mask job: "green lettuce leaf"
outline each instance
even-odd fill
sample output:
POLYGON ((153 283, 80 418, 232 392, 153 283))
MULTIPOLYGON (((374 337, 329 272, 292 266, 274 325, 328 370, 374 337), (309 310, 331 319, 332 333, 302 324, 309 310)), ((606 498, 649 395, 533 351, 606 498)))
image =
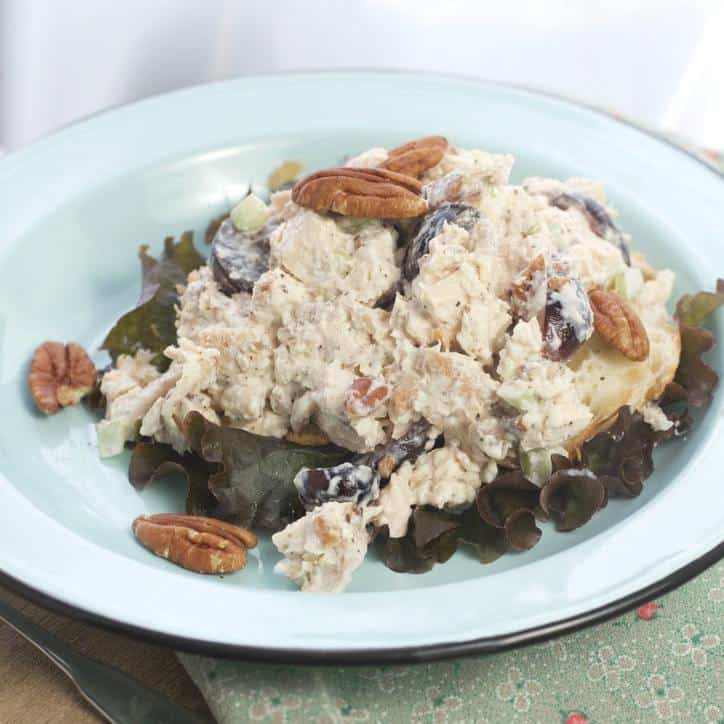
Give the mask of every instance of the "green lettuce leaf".
POLYGON ((196 250, 193 243, 193 233, 187 230, 176 243, 172 237, 165 238, 163 253, 158 260, 149 255, 147 246, 141 246, 139 253, 142 270, 142 287, 140 296, 136 307, 122 316, 110 331, 100 347, 107 350, 114 360, 121 354, 133 355, 140 349, 144 348, 156 353, 153 362, 162 370, 169 364, 162 351, 176 342, 176 308, 178 301, 177 285, 185 283, 188 273, 204 264, 204 259, 196 250))
POLYGON ((191 451, 181 455, 167 445, 151 442, 140 442, 134 447, 129 467, 129 481, 140 490, 150 482, 176 474, 183 476, 187 484, 186 510, 189 514, 210 516, 233 522, 244 527, 278 530, 304 514, 293 479, 301 467, 327 467, 349 459, 353 453, 334 446, 311 447, 294 444, 274 438, 258 436, 239 429, 216 425, 196 412, 190 412, 183 423, 191 451))
POLYGON ((205 461, 199 456, 193 453, 179 454, 169 445, 153 442, 139 442, 134 446, 129 463, 128 476, 131 483, 136 489, 141 490, 151 482, 176 475, 185 478, 187 489, 185 509, 187 514, 222 518, 218 502, 210 492, 208 482, 211 475, 218 471, 219 466, 205 461))
POLYGON ((205 461, 220 466, 208 479, 208 489, 218 503, 218 514, 245 527, 278 530, 302 515, 303 511, 293 480, 300 468, 330 467, 349 459, 353 453, 334 446, 314 447, 304 446, 273 438, 260 436, 235 428, 216 425, 195 411, 187 416, 184 425, 192 449, 205 461))

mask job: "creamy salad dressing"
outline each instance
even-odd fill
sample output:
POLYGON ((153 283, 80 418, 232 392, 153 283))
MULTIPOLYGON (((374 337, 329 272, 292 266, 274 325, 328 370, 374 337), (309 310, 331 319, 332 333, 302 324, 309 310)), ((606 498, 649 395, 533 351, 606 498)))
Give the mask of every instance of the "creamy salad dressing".
MULTIPOLYGON (((424 195, 432 207, 452 198, 480 210, 480 220, 468 229, 446 221, 419 261, 419 273, 411 280, 402 278, 398 231, 387 221, 322 214, 293 204, 287 191, 271 196, 270 268, 256 282, 251 293, 223 294, 208 266, 190 273, 178 310, 178 344, 165 350, 172 365, 159 376, 145 352, 122 358, 102 382, 108 405, 104 426, 115 426, 118 440, 104 451, 112 455, 139 431, 184 452, 186 442, 177 425, 189 411, 262 435, 280 437, 314 425, 337 444, 361 454, 404 434, 413 423, 424 418, 444 437, 444 445, 402 464, 375 500, 367 504, 325 502, 272 538, 285 557, 279 568, 306 590, 341 590, 364 557, 371 528, 388 525, 391 537, 404 536, 413 506, 427 504, 442 508, 470 505, 480 484, 494 480, 500 462, 525 453, 567 448, 623 403, 643 410, 648 422, 658 429, 664 424, 653 407, 645 406, 656 378, 679 356, 672 348, 671 321, 665 307, 671 288, 672 273, 652 271, 634 257, 646 280, 631 303, 639 313, 652 343, 649 361, 633 363, 592 337, 572 359, 558 362, 546 355, 541 318, 546 302, 544 280, 551 270, 578 281, 583 289, 608 285, 628 266, 619 247, 594 232, 579 207, 559 208, 549 202, 556 193, 584 193, 602 204, 606 201, 600 185, 584 180, 527 179, 521 187, 508 184, 513 157, 449 147, 440 162, 423 176, 424 195), (511 289, 538 256, 547 271, 530 272, 529 279, 544 291, 532 294, 523 310, 511 296, 511 289), (385 391, 370 407, 350 403, 351 390, 363 376, 385 391), (377 301, 394 296, 392 305, 378 306, 377 301)), ((591 335, 590 323, 579 313, 572 286, 562 286, 555 299, 582 342, 591 335)), ((375 167, 387 159, 386 149, 373 148, 348 161, 348 166, 375 167)))
POLYGON ((645 422, 657 431, 666 431, 673 427, 673 423, 666 415, 659 405, 652 402, 647 402, 642 409, 643 418, 645 422))
POLYGON ((429 505, 439 508, 452 508, 467 507, 474 499, 481 482, 482 469, 454 443, 422 454, 413 465, 406 460, 392 475, 388 484, 382 491, 375 505, 380 509, 373 519, 376 526, 387 525, 391 537, 400 537, 405 535, 409 518, 414 505, 429 505))
POLYGON ((340 592, 347 586, 353 573, 361 564, 366 554, 370 538, 367 528, 368 523, 376 511, 372 508, 356 506, 352 503, 326 502, 273 536, 273 540, 278 549, 285 554, 285 559, 277 563, 276 570, 296 582, 302 590, 313 591, 340 592))

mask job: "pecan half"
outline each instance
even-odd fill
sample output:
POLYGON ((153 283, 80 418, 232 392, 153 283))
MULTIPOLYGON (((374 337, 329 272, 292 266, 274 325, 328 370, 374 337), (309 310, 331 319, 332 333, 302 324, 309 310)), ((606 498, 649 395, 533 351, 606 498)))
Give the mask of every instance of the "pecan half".
POLYGON ((442 136, 427 136, 404 144, 389 151, 388 159, 379 167, 418 178, 440 162, 448 145, 447 139, 442 136))
POLYGON ((148 516, 139 516, 132 522, 132 531, 141 543, 154 553, 194 572, 209 574, 218 574, 234 572, 243 568, 247 562, 247 549, 255 547, 258 539, 252 532, 238 526, 212 518, 175 514, 156 514, 148 516))
POLYGON ((55 414, 62 407, 78 404, 82 397, 91 392, 94 387, 96 379, 96 369, 86 352, 80 345, 73 343, 64 344, 60 342, 47 341, 35 350, 31 363, 28 378, 28 384, 31 396, 37 408, 45 414, 55 414))
POLYGON ((636 313, 621 296, 613 292, 600 289, 594 289, 589 292, 589 298, 594 317, 594 326, 599 335, 628 358, 635 361, 643 361, 649 356, 649 340, 645 327, 636 313))
POLYGON ((344 168, 325 169, 310 175, 299 181, 292 190, 292 199, 296 204, 318 211, 330 211, 349 216, 381 218, 398 218, 420 216, 428 210, 427 204, 421 196, 421 184, 414 178, 384 169, 344 168))

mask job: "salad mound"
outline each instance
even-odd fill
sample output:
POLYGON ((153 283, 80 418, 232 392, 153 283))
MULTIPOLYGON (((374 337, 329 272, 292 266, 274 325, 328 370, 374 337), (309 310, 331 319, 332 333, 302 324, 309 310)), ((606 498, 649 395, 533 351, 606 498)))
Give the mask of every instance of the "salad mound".
POLYGON ((582 525, 613 496, 635 497, 653 470, 652 449, 661 441, 684 434, 691 421, 685 408, 707 403, 717 376, 700 358, 714 340, 701 324, 724 300, 724 289, 682 298, 673 318, 667 309, 675 275, 655 268, 631 246, 598 182, 528 178, 520 185, 510 184, 512 156, 458 148, 436 135, 392 149, 376 148, 294 182, 301 165, 287 161, 272 177, 275 189, 267 199, 251 194, 209 228, 210 256, 205 262, 187 232, 178 242, 168 238, 158 261, 141 248, 143 283, 139 305, 120 319, 103 342, 114 363, 101 374, 97 391, 106 411, 97 428, 100 455, 113 456, 132 446, 129 478, 139 488, 165 473, 181 471, 188 480, 187 514, 275 532, 271 538, 283 557, 277 568, 306 591, 342 591, 372 544, 381 546, 385 563, 396 572, 423 572, 448 559, 461 544, 474 546, 482 562, 534 546, 541 536, 540 521, 551 520, 562 532, 582 525))

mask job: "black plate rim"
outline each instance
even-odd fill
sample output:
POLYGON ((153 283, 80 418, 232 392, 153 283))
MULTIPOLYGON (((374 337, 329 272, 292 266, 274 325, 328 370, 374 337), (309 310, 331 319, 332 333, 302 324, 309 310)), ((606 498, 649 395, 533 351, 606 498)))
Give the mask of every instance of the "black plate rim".
POLYGON ((347 650, 300 649, 251 647, 213 642, 167 634, 107 618, 62 601, 34 588, 7 574, 0 572, 0 585, 42 607, 115 633, 127 635, 145 642, 168 647, 180 652, 251 662, 294 665, 345 666, 419 664, 459 657, 496 653, 546 641, 619 616, 669 592, 690 580, 724 558, 724 541, 700 557, 656 582, 637 591, 607 604, 583 613, 536 627, 510 633, 465 641, 384 649, 347 650))

